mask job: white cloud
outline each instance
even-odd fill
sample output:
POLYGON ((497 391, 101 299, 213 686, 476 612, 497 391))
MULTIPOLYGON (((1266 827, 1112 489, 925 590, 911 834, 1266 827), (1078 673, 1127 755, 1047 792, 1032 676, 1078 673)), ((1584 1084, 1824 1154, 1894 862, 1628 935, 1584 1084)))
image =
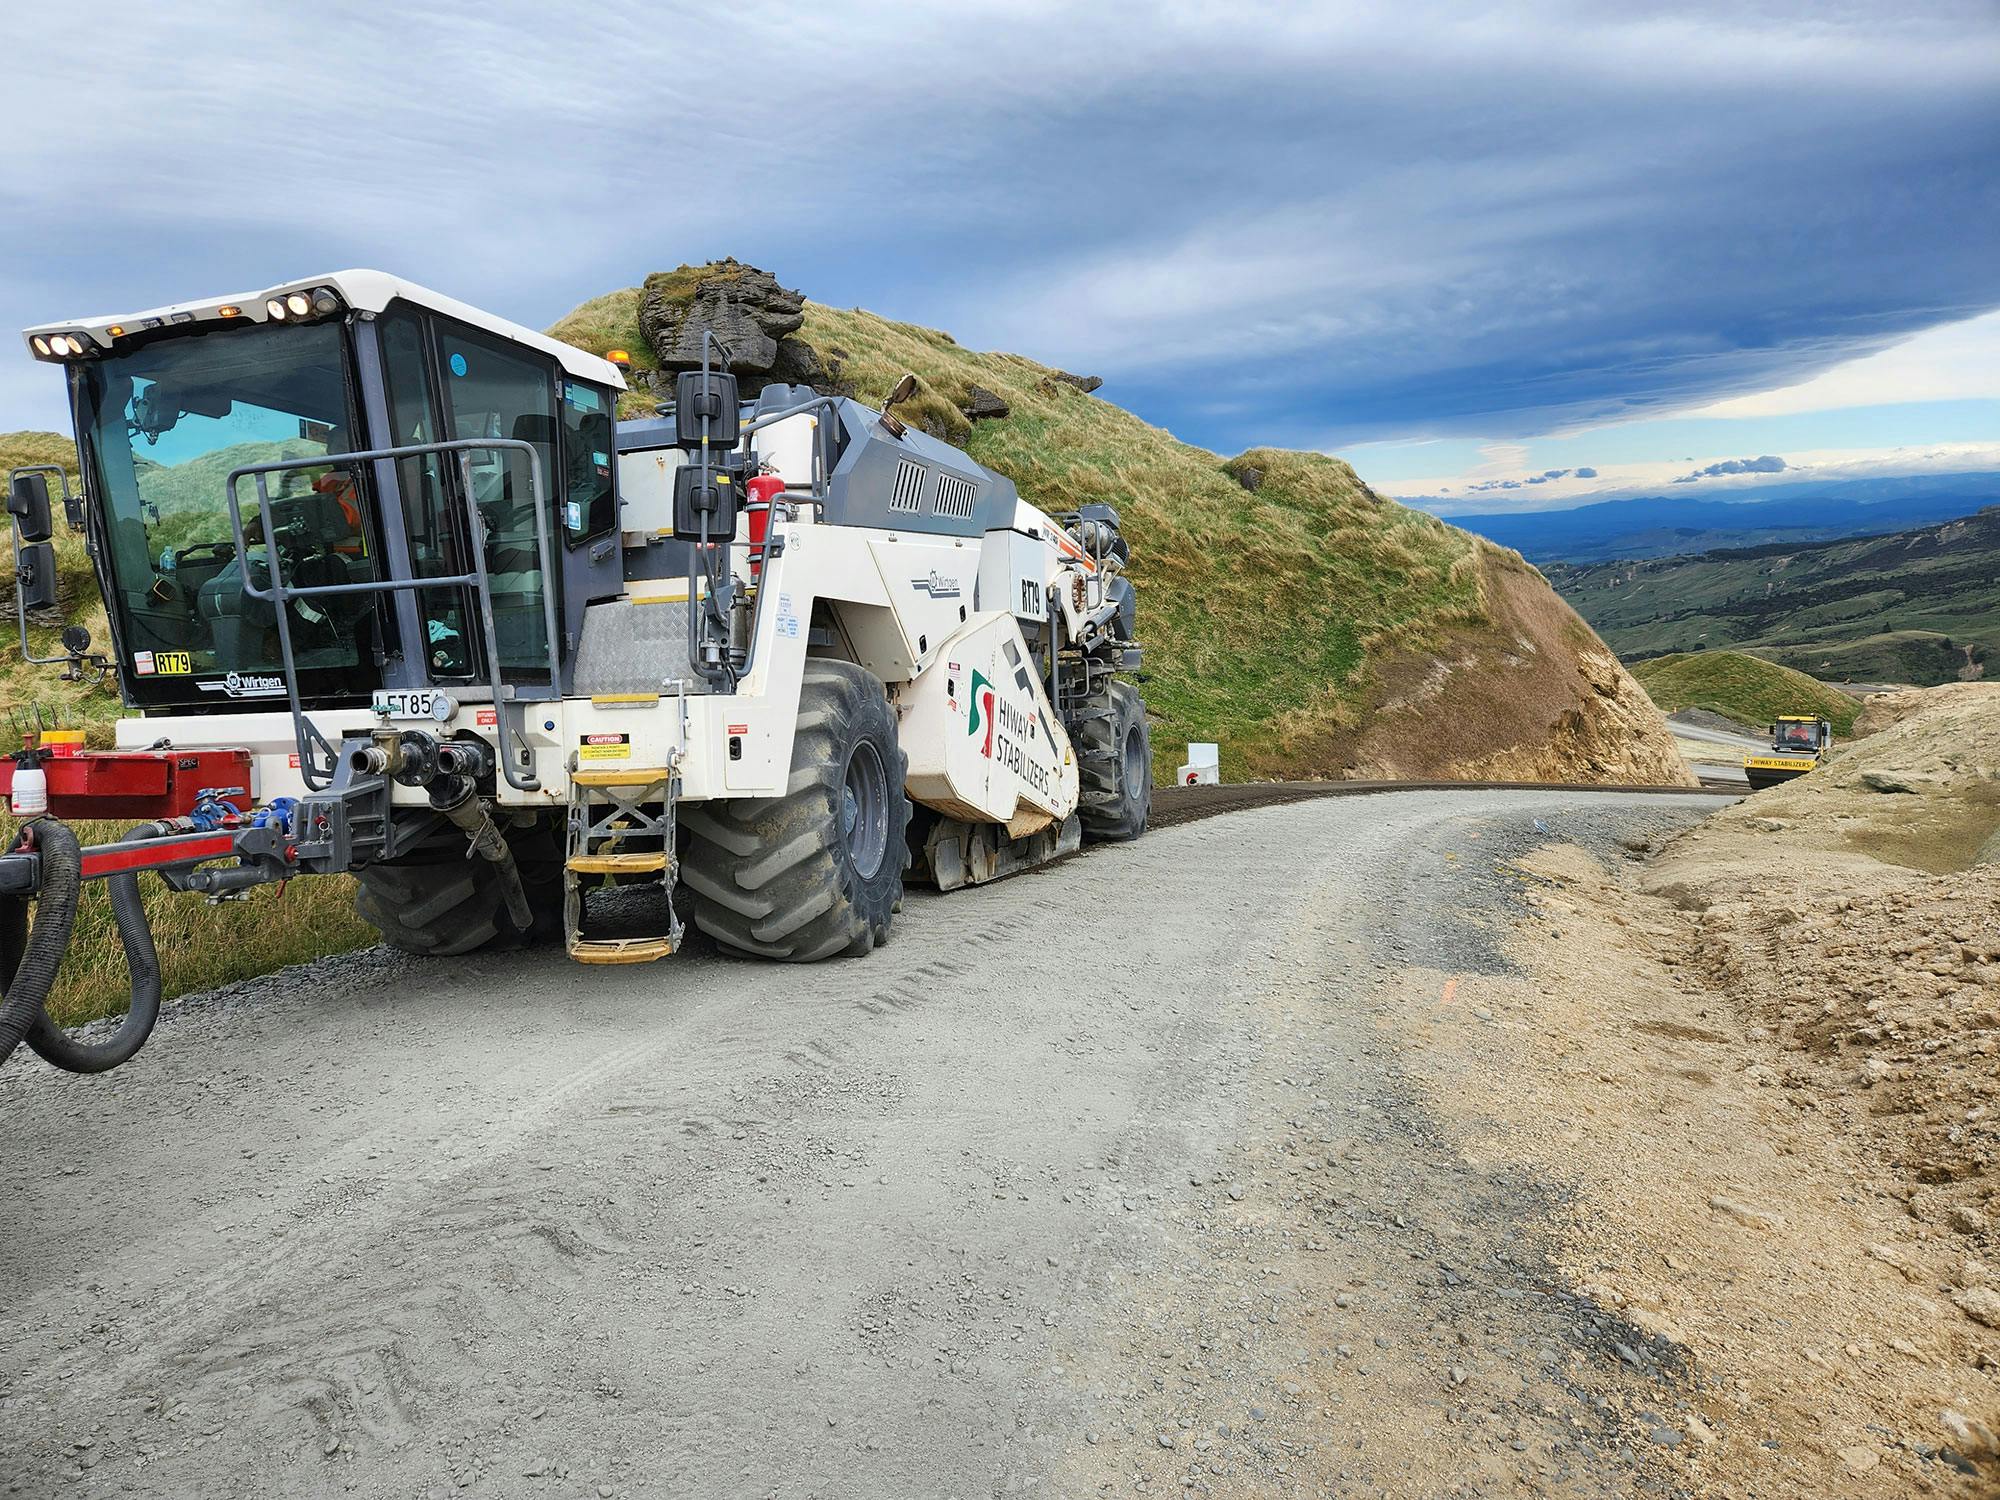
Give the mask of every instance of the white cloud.
MULTIPOLYGON (((1699 485, 1676 491, 1672 485, 1688 471, 1685 460, 1598 465, 1592 477, 1579 479, 1575 473, 1529 488, 1519 467, 1502 470, 1489 465, 1467 473, 1412 478, 1381 488, 1398 498, 1426 498, 1425 508, 1443 516, 1561 509, 1598 501, 1674 493, 1706 499, 1727 499, 1735 490, 1767 488, 1775 483, 1902 477, 1910 475, 2000 471, 2000 440, 1990 443, 1946 443, 1883 448, 1815 449, 1790 456, 1783 474, 1763 472, 1733 473, 1704 478, 1699 485), (1520 481, 1512 488, 1468 492, 1467 480, 1511 478, 1520 481)), ((1728 461, 1697 456, 1696 464, 1728 461)))
POLYGON ((1846 362, 1798 384, 1715 402, 1683 414, 1690 417, 1755 418, 1908 402, 1970 399, 2000 399, 2000 311, 1926 330, 1889 348, 1846 362))

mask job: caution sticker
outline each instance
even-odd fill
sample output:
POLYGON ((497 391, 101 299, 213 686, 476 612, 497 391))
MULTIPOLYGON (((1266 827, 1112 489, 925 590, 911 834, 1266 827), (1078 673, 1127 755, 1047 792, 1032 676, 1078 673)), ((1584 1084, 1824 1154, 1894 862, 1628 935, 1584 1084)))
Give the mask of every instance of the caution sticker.
POLYGON ((597 733, 579 736, 578 762, 625 760, 631 758, 630 734, 597 733))

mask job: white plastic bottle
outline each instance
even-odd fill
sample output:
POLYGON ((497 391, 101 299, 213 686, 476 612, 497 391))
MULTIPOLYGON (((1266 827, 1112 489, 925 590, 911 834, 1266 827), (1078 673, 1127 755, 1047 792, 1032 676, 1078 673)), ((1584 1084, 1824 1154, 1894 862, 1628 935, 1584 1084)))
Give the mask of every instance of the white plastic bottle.
POLYGON ((17 762, 13 777, 10 798, 11 811, 16 818, 24 820, 45 815, 48 809, 47 778, 38 757, 27 757, 24 762, 17 762))

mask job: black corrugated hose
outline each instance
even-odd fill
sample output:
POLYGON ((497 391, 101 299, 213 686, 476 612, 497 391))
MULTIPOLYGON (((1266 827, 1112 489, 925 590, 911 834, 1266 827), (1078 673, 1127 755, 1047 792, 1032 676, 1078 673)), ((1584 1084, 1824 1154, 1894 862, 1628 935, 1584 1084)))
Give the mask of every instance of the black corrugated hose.
MULTIPOLYGON (((118 1067, 135 1056, 149 1038, 159 1015, 162 985, 158 957, 140 897, 137 873, 125 872, 107 877, 113 913, 131 974, 131 1004, 119 1027, 102 1042, 86 1043, 65 1033, 43 1008, 61 956, 69 943, 80 885, 80 856, 73 831, 56 820, 45 818, 34 824, 43 856, 42 890, 24 952, 20 934, 25 918, 24 903, 12 902, 0 916, 0 971, 15 973, 0 1014, 11 1014, 18 998, 34 1007, 24 1027, 29 1046, 52 1065, 76 1073, 99 1073, 118 1067)), ((163 824, 150 822, 129 830, 120 842, 143 842, 175 831, 163 824)), ((4 1060, 22 1033, 0 1029, 0 1060, 4 1060)))
POLYGON ((81 883, 81 855, 74 832, 56 819, 41 818, 30 825, 41 857, 41 890, 32 932, 27 922, 27 901, 19 897, 0 902, 0 972, 10 976, 0 1007, 0 1062, 10 1056, 20 1041, 45 1019, 44 1006, 73 929, 81 883))

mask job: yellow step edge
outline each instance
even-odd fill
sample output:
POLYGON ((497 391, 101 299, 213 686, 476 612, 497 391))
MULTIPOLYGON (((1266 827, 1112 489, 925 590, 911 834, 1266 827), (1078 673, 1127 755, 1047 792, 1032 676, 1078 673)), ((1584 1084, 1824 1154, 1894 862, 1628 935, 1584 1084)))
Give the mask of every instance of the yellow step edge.
POLYGON ((589 700, 593 706, 626 705, 656 705, 660 700, 660 695, 656 693, 632 693, 628 694, 610 694, 592 695, 589 700))
POLYGON ((598 964, 625 964, 649 962, 669 956, 675 951, 672 939, 665 937, 612 939, 580 939, 569 946, 569 956, 579 962, 598 964))
MULTIPOLYGON (((658 592, 641 595, 636 594, 628 595, 630 603, 637 605, 647 605, 673 603, 685 603, 688 598, 688 590, 686 584, 682 583, 678 587, 668 586, 658 592)), ((704 584, 703 597, 706 597, 706 588, 704 584)), ((671 531, 661 535, 671 536, 671 531)))
POLYGON ((570 781, 577 785, 626 787, 631 786, 644 786, 669 780, 670 772, 665 768, 612 768, 581 767, 570 773, 570 781))
POLYGON ((571 855, 565 863, 570 871, 585 874, 614 875, 661 873, 666 869, 667 857, 664 851, 646 852, 608 852, 571 855))

